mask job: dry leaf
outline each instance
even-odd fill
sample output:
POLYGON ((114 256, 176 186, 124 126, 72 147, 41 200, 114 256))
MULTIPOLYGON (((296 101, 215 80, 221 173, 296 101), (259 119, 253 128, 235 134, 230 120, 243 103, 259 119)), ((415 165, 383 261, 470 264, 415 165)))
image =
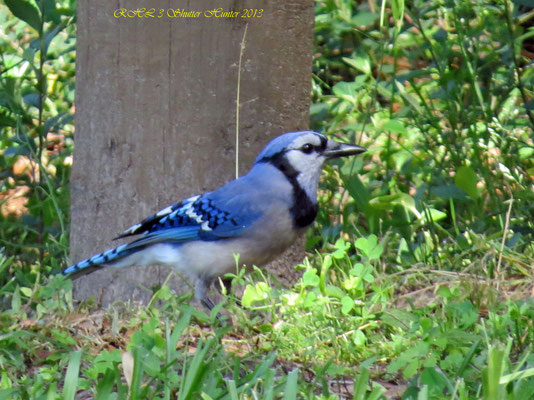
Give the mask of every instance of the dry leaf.
POLYGON ((129 351, 126 351, 122 353, 122 367, 124 375, 128 385, 129 389, 131 388, 133 374, 134 366, 134 359, 132 355, 129 351))

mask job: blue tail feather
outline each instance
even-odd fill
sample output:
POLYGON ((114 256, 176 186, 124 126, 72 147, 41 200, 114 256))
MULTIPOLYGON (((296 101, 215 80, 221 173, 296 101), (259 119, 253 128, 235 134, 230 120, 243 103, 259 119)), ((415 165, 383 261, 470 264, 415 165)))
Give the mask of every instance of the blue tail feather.
POLYGON ((140 248, 135 249, 129 248, 128 244, 124 244, 108 250, 72 265, 62 271, 62 275, 69 275, 72 279, 92 272, 104 266, 104 265, 112 263, 117 260, 133 253, 140 248))

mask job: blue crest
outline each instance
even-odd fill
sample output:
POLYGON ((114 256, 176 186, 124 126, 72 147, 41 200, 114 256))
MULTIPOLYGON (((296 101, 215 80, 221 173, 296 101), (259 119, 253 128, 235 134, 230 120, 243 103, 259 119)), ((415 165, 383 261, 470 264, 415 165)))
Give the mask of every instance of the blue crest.
POLYGON ((260 152, 255 161, 256 163, 265 158, 269 158, 282 151, 290 145, 294 140, 300 136, 307 134, 314 134, 318 136, 325 137, 321 134, 313 131, 300 131, 298 132, 293 132, 284 134, 274 139, 260 152))

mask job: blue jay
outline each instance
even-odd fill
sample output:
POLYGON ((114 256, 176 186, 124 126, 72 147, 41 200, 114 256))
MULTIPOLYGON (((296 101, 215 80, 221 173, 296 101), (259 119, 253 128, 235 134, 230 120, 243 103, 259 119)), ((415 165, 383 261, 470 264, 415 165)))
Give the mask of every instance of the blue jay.
POLYGON ((76 278, 106 266, 119 268, 134 265, 164 264, 175 268, 195 282, 195 297, 211 309, 214 304, 207 298, 207 291, 214 280, 230 272, 235 272, 236 264, 234 254, 239 254, 239 264, 262 266, 277 257, 295 241, 315 219, 318 209, 316 194, 323 164, 328 160, 358 154, 367 151, 363 147, 336 142, 316 132, 305 131, 284 134, 271 141, 258 155, 252 168, 248 174, 230 182, 216 190, 188 198, 165 208, 123 232, 116 239, 137 235, 142 235, 135 240, 86 259, 65 269, 62 274, 76 278))

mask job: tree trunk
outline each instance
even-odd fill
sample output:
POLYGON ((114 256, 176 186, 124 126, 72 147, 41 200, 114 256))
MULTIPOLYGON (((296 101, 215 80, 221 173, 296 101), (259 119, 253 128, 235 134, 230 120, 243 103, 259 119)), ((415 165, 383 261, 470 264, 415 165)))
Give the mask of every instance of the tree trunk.
MULTIPOLYGON (((110 240, 128 227, 176 201, 213 189, 235 178, 236 104, 241 43, 246 29, 245 45, 241 65, 239 141, 239 174, 246 174, 258 152, 268 141, 284 132, 307 129, 313 41, 313 0, 271 2, 259 1, 188 1, 136 0, 121 3, 129 11, 118 10, 119 2, 78 0, 76 127, 74 161, 71 179, 71 257, 74 262, 121 243, 110 240), (215 9, 239 12, 238 17, 222 17, 215 9), (256 18, 241 18, 244 10, 256 10, 256 18), (146 8, 148 15, 134 14, 138 8, 146 8), (184 16, 184 12, 199 12, 196 16, 184 16)), ((167 268, 154 266, 117 270, 106 268, 80 279, 75 284, 75 297, 84 298, 95 295, 104 303, 129 299, 144 301, 150 298, 153 287, 161 284, 171 271, 167 268)), ((292 259, 277 265, 287 272, 302 256, 301 247, 293 251, 292 259)), ((191 290, 176 278, 172 285, 180 290, 191 290)))

